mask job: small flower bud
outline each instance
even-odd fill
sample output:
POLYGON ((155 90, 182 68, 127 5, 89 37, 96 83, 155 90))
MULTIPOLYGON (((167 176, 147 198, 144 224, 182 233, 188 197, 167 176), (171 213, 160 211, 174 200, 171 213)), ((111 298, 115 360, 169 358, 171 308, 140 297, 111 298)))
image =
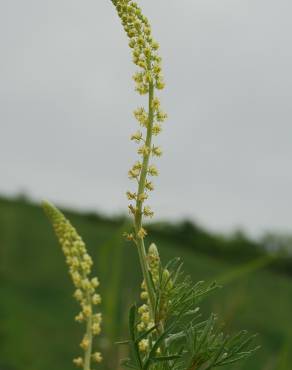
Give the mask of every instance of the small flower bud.
POLYGON ((102 321, 102 317, 101 313, 96 313, 98 314, 94 314, 92 318, 94 323, 99 323, 99 325, 102 321))
POLYGON ((149 330, 155 326, 154 322, 152 321, 151 321, 148 323, 147 330, 149 330))
POLYGON ((162 130, 162 128, 160 124, 155 124, 154 126, 153 124, 152 131, 153 135, 155 135, 155 136, 159 134, 162 130))
POLYGON ((79 314, 75 316, 75 321, 79 322, 80 323, 84 321, 84 316, 82 312, 79 313, 79 314))
POLYGON ((87 350, 89 346, 90 342, 88 338, 86 337, 88 336, 84 336, 84 337, 81 343, 80 342, 80 346, 83 350, 87 350))
POLYGON ((134 81, 138 83, 142 83, 143 81, 143 73, 141 72, 136 72, 133 76, 134 81))
POLYGON ((147 305, 145 304, 144 304, 138 308, 138 313, 141 314, 142 314, 149 311, 149 309, 147 305))
POLYGON ((141 316, 141 321, 145 323, 143 324, 148 324, 150 320, 150 317, 149 312, 144 312, 141 316))
POLYGON ((86 278, 82 280, 81 284, 83 289, 86 290, 87 290, 91 288, 91 284, 87 278, 86 278))
POLYGON ((154 186, 153 186, 152 182, 151 182, 147 180, 146 179, 145 187, 147 190, 152 191, 154 190, 154 186))
POLYGON ((147 217, 153 217, 154 213, 149 206, 145 206, 143 210, 143 214, 147 217))
POLYGON ((147 66, 145 62, 146 61, 140 60, 139 61, 137 64, 138 66, 146 70, 147 68, 147 66))
POLYGON ((128 200, 136 200, 137 196, 137 194, 135 193, 133 193, 129 191, 126 193, 128 200))
POLYGON ((80 357, 73 359, 74 366, 75 365, 78 367, 83 367, 83 359, 80 357))
POLYGON ((144 32, 146 35, 150 35, 151 33, 151 28, 150 27, 146 27, 144 28, 144 32))
POLYGON ((148 350, 149 346, 149 340, 147 339, 143 339, 139 342, 138 347, 139 345, 139 350, 142 352, 146 352, 148 350))
POLYGON ((140 174, 140 170, 135 169, 131 169, 130 171, 129 169, 128 176, 131 180, 132 179, 138 178, 139 174, 140 174))
POLYGON ((99 281, 96 277, 91 280, 91 285, 95 288, 99 286, 99 281))
POLYGON ((101 303, 101 296, 98 294, 94 294, 92 297, 92 302, 95 306, 96 305, 101 303))
POLYGON ((127 232, 123 233, 124 238, 128 241, 134 241, 134 235, 132 233, 128 233, 127 232))
POLYGON ((162 149, 159 147, 157 147, 153 146, 152 151, 153 155, 154 155, 158 157, 160 157, 162 154, 162 149))
POLYGON ((154 65, 153 70, 153 71, 158 78, 159 73, 160 75, 161 69, 161 65, 157 63, 157 64, 154 65))
POLYGON ((87 305, 86 304, 83 308, 83 313, 85 317, 89 317, 92 313, 92 309, 91 306, 87 305))
POLYGON ((134 48, 135 44, 135 40, 133 39, 132 38, 129 42, 129 46, 130 48, 134 48))
POLYGON ((166 113, 161 111, 162 110, 158 110, 156 116, 158 122, 163 122, 167 119, 167 115, 166 113))
POLYGON ((131 136, 131 140, 138 142, 141 141, 142 137, 143 137, 141 132, 139 131, 138 131, 131 136))
POLYGON ((152 47, 154 50, 158 50, 159 48, 159 44, 157 42, 153 41, 152 43, 152 47))
POLYGON ((133 169, 136 170, 141 170, 142 168, 142 163, 138 161, 133 165, 133 169))
POLYGON ((148 299, 148 293, 145 291, 141 292, 141 296, 140 294, 141 299, 146 300, 148 299))
POLYGON ((134 115, 135 117, 142 126, 147 126, 148 122, 148 115, 142 106, 141 108, 139 108, 134 111, 134 115))
POLYGON ((142 229, 141 227, 137 234, 138 238, 143 239, 147 234, 146 230, 142 227, 142 229))
POLYGON ((148 198, 148 194, 144 193, 141 193, 140 195, 139 193, 138 200, 142 201, 142 202, 148 198))
POLYGON ((131 204, 128 206, 130 214, 136 215, 137 209, 136 207, 135 207, 131 204))
POLYGON ((102 357, 100 352, 96 352, 92 354, 92 360, 97 363, 100 363, 102 361, 102 357))
POLYGON ((150 152, 150 148, 148 146, 145 145, 141 146, 138 150, 138 154, 145 156, 148 156, 150 152))
POLYGON ((142 36, 140 36, 139 38, 138 36, 137 42, 141 47, 142 49, 144 46, 144 44, 145 42, 142 36))
POLYGON ((145 330, 145 324, 142 322, 137 325, 137 329, 140 333, 141 332, 145 330))
POLYGON ((96 335, 100 334, 101 330, 100 324, 98 323, 96 323, 92 325, 92 332, 95 336, 96 335))
POLYGON ((153 165, 150 165, 148 168, 148 173, 152 176, 158 176, 158 172, 157 168, 153 165))
POLYGON ((164 80, 163 82, 162 78, 158 78, 160 79, 157 79, 156 83, 156 87, 159 91, 160 90, 164 89, 165 85, 164 80))
POLYGON ((151 243, 150 247, 149 245, 148 254, 149 256, 158 257, 159 259, 159 253, 157 247, 154 243, 151 243))
POLYGON ((160 105, 160 102, 158 98, 156 96, 153 100, 152 105, 152 107, 155 111, 159 109, 160 105))
POLYGON ((151 53, 151 49, 148 47, 147 47, 144 49, 144 53, 147 58, 150 57, 151 53))
POLYGON ((149 92, 148 85, 146 84, 137 84, 136 88, 135 89, 140 95, 144 95, 148 93, 149 92))
POLYGON ((74 293, 74 295, 73 295, 76 300, 81 301, 83 297, 83 294, 81 290, 79 289, 77 289, 74 293))

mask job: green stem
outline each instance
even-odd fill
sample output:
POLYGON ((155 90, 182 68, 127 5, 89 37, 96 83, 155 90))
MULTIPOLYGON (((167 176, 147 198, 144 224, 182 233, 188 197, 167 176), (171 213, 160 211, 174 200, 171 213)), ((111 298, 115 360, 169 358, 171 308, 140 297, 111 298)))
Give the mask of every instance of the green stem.
POLYGON ((154 116, 153 108, 154 88, 153 82, 149 82, 149 87, 148 104, 149 104, 147 132, 146 136, 145 145, 149 149, 148 153, 144 155, 143 160, 141 172, 139 180, 137 199, 136 204, 135 227, 137 245, 140 263, 150 303, 152 315, 154 320, 155 298, 155 293, 152 286, 149 270, 144 242, 144 240, 137 235, 139 231, 142 227, 142 220, 143 210, 142 212, 143 200, 139 197, 144 193, 145 189, 146 179, 148 170, 151 151, 152 135, 152 131, 154 116))
POLYGON ((89 343, 88 347, 85 351, 84 356, 84 370, 90 370, 91 361, 92 347, 92 315, 91 313, 87 320, 86 335, 87 340, 88 338, 89 343))
MULTIPOLYGON (((87 319, 86 327, 86 331, 85 338, 87 338, 89 342, 87 347, 84 352, 84 370, 90 370, 91 366, 92 345, 93 340, 92 329, 92 311, 91 312, 87 319)), ((88 304, 90 305, 91 311, 92 309, 91 298, 89 293, 88 292, 86 296, 87 304, 88 304)))

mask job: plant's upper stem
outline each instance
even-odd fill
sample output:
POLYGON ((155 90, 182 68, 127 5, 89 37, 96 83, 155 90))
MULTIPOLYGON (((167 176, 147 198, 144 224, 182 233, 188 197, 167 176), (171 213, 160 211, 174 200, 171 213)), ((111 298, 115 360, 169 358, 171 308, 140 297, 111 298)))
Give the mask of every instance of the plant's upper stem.
POLYGON ((91 363, 92 345, 92 314, 89 314, 91 315, 87 318, 86 337, 89 342, 87 349, 85 350, 84 357, 84 370, 90 370, 91 366, 90 367, 91 363))
POLYGON ((145 192, 145 186, 148 169, 151 150, 152 138, 152 131, 154 116, 153 108, 154 88, 153 82, 149 82, 149 87, 148 104, 149 104, 147 132, 146 136, 145 145, 149 149, 148 153, 144 155, 140 177, 139 179, 138 192, 136 204, 135 227, 137 245, 140 263, 149 298, 151 309, 153 319, 154 319, 155 295, 151 281, 147 260, 145 247, 143 239, 138 237, 137 235, 139 231, 142 227, 142 218, 143 212, 142 208, 143 204, 143 200, 139 197, 145 192))

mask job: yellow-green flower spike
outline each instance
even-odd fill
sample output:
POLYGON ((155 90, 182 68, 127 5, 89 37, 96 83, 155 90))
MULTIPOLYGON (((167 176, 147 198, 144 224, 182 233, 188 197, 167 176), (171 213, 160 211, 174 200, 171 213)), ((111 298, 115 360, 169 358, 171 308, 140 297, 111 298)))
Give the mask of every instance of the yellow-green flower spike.
POLYGON ((61 246, 66 259, 72 281, 75 287, 75 291, 73 297, 79 302, 81 309, 75 319, 77 322, 86 324, 86 332, 80 345, 84 352, 84 358, 78 357, 72 361, 78 367, 83 367, 84 370, 90 370, 92 362, 99 363, 102 358, 99 351, 92 355, 93 342, 93 338, 101 332, 101 324, 102 318, 100 313, 96 312, 96 305, 100 304, 101 300, 100 294, 96 293, 96 289, 99 285, 99 280, 95 277, 91 277, 92 260, 87 251, 86 246, 82 239, 78 234, 76 230, 59 210, 54 206, 47 202, 43 202, 42 206, 46 214, 51 222, 61 246))
MULTIPOLYGON (((138 154, 142 156, 143 160, 143 165, 141 169, 134 170, 133 167, 129 172, 129 178, 137 180, 145 192, 153 189, 146 187, 147 175, 154 176, 158 174, 157 170, 152 167, 148 168, 148 161, 151 156, 159 157, 162 153, 162 149, 156 146, 151 147, 151 138, 153 134, 156 135, 161 131, 161 125, 157 122, 163 122, 166 118, 166 114, 161 111, 159 98, 154 95, 155 88, 159 90, 164 87, 161 64, 161 57, 158 55, 159 45, 154 39, 152 35, 151 27, 148 20, 143 14, 137 3, 131 0, 112 0, 125 31, 129 39, 129 45, 132 51, 133 61, 140 69, 133 76, 136 86, 136 90, 141 94, 149 94, 148 110, 143 107, 138 108, 134 111, 134 115, 141 127, 146 129, 146 138, 140 130, 133 134, 130 139, 138 143, 142 141, 145 143, 138 148, 138 154)), ((142 216, 142 204, 144 200, 139 196, 142 191, 138 193, 138 199, 136 199, 137 207, 142 216)), ((140 229, 140 227, 136 229, 136 236, 140 229)))
POLYGON ((125 234, 127 240, 133 240, 137 247, 141 266, 146 286, 145 295, 147 294, 150 306, 150 312, 153 320, 153 315, 155 304, 155 293, 151 285, 149 269, 144 243, 147 232, 143 226, 143 217, 153 217, 154 213, 149 206, 144 206, 144 202, 149 196, 149 192, 153 191, 154 187, 149 177, 158 176, 158 171, 155 165, 149 163, 152 157, 160 157, 162 154, 162 149, 152 143, 152 137, 158 135, 162 129, 162 123, 168 116, 161 110, 159 98, 155 95, 155 91, 163 89, 165 84, 162 73, 161 58, 158 53, 159 45, 153 38, 151 27, 147 18, 143 14, 137 3, 132 0, 111 0, 116 9, 124 29, 129 39, 129 46, 131 50, 134 64, 138 67, 138 71, 134 73, 133 79, 135 83, 135 88, 138 93, 142 95, 148 94, 148 99, 147 108, 141 107, 134 110, 134 115, 139 125, 139 130, 131 135, 131 140, 139 144, 138 154, 141 158, 138 167, 136 164, 129 170, 128 175, 130 179, 137 182, 138 188, 135 192, 129 191, 126 193, 129 200, 133 202, 129 206, 129 211, 134 220, 134 229, 132 233, 125 234))

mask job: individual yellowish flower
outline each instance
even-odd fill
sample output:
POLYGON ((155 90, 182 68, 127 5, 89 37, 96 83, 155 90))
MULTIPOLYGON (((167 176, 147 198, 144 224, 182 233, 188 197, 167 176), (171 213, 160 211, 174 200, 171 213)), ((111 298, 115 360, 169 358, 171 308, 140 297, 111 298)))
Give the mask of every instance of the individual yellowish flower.
POLYGON ((141 239, 145 238, 146 234, 147 236, 147 231, 142 227, 141 227, 137 234, 137 236, 141 239))
POLYGON ((147 339, 143 339, 139 342, 138 347, 139 345, 139 350, 142 352, 146 352, 149 348, 149 340, 147 339))
POLYGON ((153 217, 154 213, 149 206, 145 206, 143 210, 143 214, 147 217, 153 217))
POLYGON ((141 298, 141 299, 146 300, 148 299, 148 293, 145 291, 141 292, 141 296, 140 294, 141 298))
POLYGON ((140 170, 134 169, 130 169, 128 173, 128 177, 131 179, 135 179, 139 177, 138 176, 140 175, 140 170))
POLYGON ((125 232, 124 231, 123 236, 127 241, 135 241, 134 235, 133 233, 129 233, 125 232))
POLYGON ((128 200, 135 200, 137 198, 137 194, 135 193, 133 193, 129 191, 126 193, 128 200))
POLYGON ((162 129, 162 128, 161 124, 154 124, 152 128, 152 134, 156 136, 161 133, 162 129))
POLYGON ((92 354, 92 360, 97 363, 100 363, 102 360, 102 356, 100 352, 96 352, 92 354))
POLYGON ((149 175, 154 176, 158 176, 158 171, 155 165, 151 165, 148 167, 148 171, 149 175))
POLYGON ((145 200, 148 198, 148 193, 147 195, 144 191, 143 193, 139 194, 138 199, 143 202, 145 200))
POLYGON ((160 157, 162 154, 162 149, 160 147, 154 146, 153 145, 152 151, 153 155, 154 155, 158 157, 160 157))
POLYGON ((80 357, 73 359, 73 363, 78 367, 83 367, 83 359, 80 357))
POLYGON ((139 147, 138 152, 138 154, 144 156, 148 156, 151 150, 150 149, 147 145, 142 145, 144 146, 139 147))
POLYGON ((131 136, 131 140, 133 140, 137 142, 140 142, 141 141, 143 136, 141 131, 138 131, 132 135, 131 136))
POLYGON ((146 181, 145 186, 147 190, 152 191, 154 190, 154 187, 152 182, 147 180, 146 181))

